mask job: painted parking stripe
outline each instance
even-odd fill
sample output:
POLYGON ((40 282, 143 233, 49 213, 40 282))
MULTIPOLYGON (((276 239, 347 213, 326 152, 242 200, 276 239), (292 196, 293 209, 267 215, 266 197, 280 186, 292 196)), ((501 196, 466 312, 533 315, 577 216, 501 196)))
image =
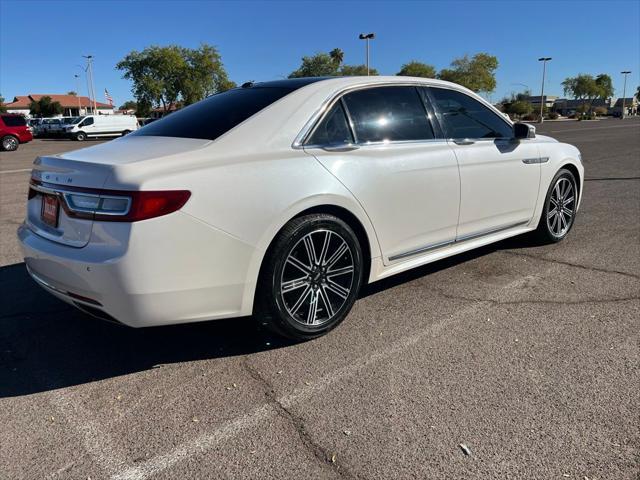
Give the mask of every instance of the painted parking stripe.
POLYGON ((10 174, 26 172, 31 172, 32 169, 28 168, 30 169, 22 169, 10 170, 0 171, 0 174, 10 174))

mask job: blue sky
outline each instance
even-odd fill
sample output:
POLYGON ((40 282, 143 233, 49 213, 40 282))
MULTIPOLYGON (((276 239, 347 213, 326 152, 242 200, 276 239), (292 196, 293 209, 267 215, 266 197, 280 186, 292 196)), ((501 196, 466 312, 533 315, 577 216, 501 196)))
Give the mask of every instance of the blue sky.
MULTIPOLYGON (((62 93, 76 89, 74 74, 83 72, 76 65, 83 63, 82 54, 95 55, 95 83, 99 102, 104 100, 104 87, 108 89, 118 105, 131 98, 130 85, 113 66, 131 50, 140 50, 150 45, 177 44, 196 48, 202 41, 217 46, 231 79, 239 83, 249 80, 279 79, 298 67, 302 56, 338 47, 344 50, 346 64, 364 63, 364 42, 356 39, 359 32, 376 32, 376 38, 372 43, 371 64, 383 74, 395 74, 403 63, 413 59, 432 64, 438 69, 448 66, 452 59, 468 53, 487 52, 497 56, 500 63, 497 73, 498 87, 491 97, 494 101, 526 84, 539 94, 541 78, 540 56, 551 56, 545 90, 549 94, 562 95, 561 80, 579 73, 606 73, 612 76, 617 95, 622 96, 622 70, 632 70, 627 86, 628 97, 640 82, 640 2, 636 0, 620 1, 481 1, 415 2, 387 1, 368 2, 308 1, 287 2, 141 1, 49 1, 43 2, 0 0, 0 92, 6 99, 29 93, 62 93)), ((86 95, 84 77, 79 91, 86 95)))

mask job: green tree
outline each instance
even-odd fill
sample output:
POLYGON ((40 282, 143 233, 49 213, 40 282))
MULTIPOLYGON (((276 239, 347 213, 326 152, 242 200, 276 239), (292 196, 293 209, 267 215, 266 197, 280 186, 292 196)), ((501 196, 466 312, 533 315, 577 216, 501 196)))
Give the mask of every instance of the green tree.
POLYGON ((489 93, 494 91, 496 86, 495 72, 499 64, 497 57, 484 53, 479 53, 470 58, 468 54, 451 62, 451 68, 441 70, 438 76, 440 79, 453 82, 464 86, 476 92, 484 92, 489 93))
POLYGON ((401 70, 395 75, 402 76, 422 77, 427 78, 436 78, 436 72, 435 68, 431 65, 420 62, 414 60, 402 65, 401 70))
POLYGON ((344 52, 339 48, 334 48, 329 54, 333 61, 338 67, 343 63, 344 59, 344 52))
POLYGON ((133 101, 134 100, 130 100, 125 102, 118 108, 121 110, 134 110, 134 112, 137 108, 137 102, 133 101))
POLYGON ((3 96, 1 94, 0 96, 0 113, 6 113, 7 111, 5 104, 5 100, 3 96))
POLYGON ((594 78, 591 74, 580 74, 574 77, 568 77, 562 83, 565 95, 570 95, 575 99, 581 101, 581 108, 578 110, 584 113, 591 110, 594 100, 598 98, 604 99, 613 96, 614 91, 610 75, 601 74, 594 78))
POLYGON ((77 92, 73 91, 69 91, 68 93, 67 91, 67 95, 76 96, 77 96, 77 92))
MULTIPOLYGON (((339 71, 339 75, 346 76, 367 76, 367 69, 366 65, 343 65, 339 71)), ((380 75, 376 69, 370 67, 369 71, 369 75, 374 76, 380 75)))
MULTIPOLYGON (((301 66, 290 74, 289 78, 315 77, 332 76, 337 76, 340 65, 341 64, 336 62, 336 58, 331 56, 329 53, 318 53, 312 56, 303 56, 301 66)), ((334 52, 339 49, 334 49, 333 52, 334 52)))
POLYGON ((124 72, 123 78, 133 81, 132 92, 139 106, 160 105, 166 113, 180 100, 185 104, 193 103, 202 99, 211 94, 226 90, 235 86, 228 78, 217 49, 210 45, 204 44, 195 50, 172 45, 163 47, 157 46, 148 47, 142 51, 133 51, 117 64, 116 68, 124 72))
POLYGON ((638 86, 636 91, 635 95, 638 100, 640 100, 640 86, 638 86))
POLYGON ((29 107, 31 115, 37 117, 51 117, 55 115, 59 115, 63 113, 63 108, 61 104, 57 101, 53 102, 50 96, 45 96, 36 101, 32 101, 29 107))

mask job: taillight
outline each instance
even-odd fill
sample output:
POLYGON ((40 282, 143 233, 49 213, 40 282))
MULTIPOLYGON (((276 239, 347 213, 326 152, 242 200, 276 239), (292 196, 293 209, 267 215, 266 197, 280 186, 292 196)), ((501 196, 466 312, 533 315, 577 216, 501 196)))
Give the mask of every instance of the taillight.
POLYGON ((176 211, 183 207, 190 197, 192 192, 185 190, 141 191, 129 191, 81 188, 77 187, 64 187, 42 184, 32 179, 29 195, 30 200, 39 191, 56 195, 59 199, 62 207, 69 217, 76 218, 91 219, 101 221, 134 222, 162 216, 176 211))

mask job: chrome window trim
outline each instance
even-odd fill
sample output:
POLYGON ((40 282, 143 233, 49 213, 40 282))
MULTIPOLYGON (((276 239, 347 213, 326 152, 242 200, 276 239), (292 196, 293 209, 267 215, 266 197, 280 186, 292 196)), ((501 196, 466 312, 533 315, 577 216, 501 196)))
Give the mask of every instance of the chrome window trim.
MULTIPOLYGON (((338 100, 341 100, 344 95, 353 91, 382 87, 397 86, 429 87, 434 85, 428 82, 412 81, 401 81, 397 82, 364 83, 347 86, 331 94, 321 105, 306 123, 294 140, 292 144, 292 149, 300 149, 311 147, 303 144, 310 136, 326 114, 338 100)), ((348 110, 345 107, 345 112, 349 120, 350 126, 353 130, 353 126, 348 110)), ((354 140, 358 146, 363 146, 368 144, 357 143, 357 138, 354 131, 352 130, 354 136, 354 140)), ((423 140, 414 140, 420 142, 425 140, 429 141, 433 139, 425 139, 423 140)), ((390 141, 386 144, 393 144, 397 141, 390 141)), ((429 121, 434 122, 428 114, 429 121)), ((436 134, 435 130, 432 125, 433 134, 436 134)), ((451 90, 460 91, 454 88, 449 88, 451 90)), ((411 140, 402 142, 415 142, 411 140)), ((444 139, 435 139, 439 141, 444 139)))

